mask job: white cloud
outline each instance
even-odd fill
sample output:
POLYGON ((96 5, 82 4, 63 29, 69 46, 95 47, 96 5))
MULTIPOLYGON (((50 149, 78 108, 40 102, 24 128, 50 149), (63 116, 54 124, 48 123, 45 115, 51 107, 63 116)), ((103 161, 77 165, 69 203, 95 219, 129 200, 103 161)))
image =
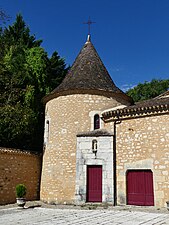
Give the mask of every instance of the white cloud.
POLYGON ((120 89, 124 92, 128 91, 128 90, 133 88, 137 85, 131 84, 125 84, 121 86, 120 89))

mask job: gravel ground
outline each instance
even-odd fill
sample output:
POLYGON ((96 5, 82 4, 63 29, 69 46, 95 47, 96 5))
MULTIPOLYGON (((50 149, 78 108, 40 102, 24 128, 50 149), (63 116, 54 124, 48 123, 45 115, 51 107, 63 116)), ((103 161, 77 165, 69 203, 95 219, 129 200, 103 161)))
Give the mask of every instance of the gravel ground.
POLYGON ((35 201, 31 202, 27 202, 24 209, 20 208, 15 204, 0 206, 0 225, 37 225, 100 225, 169 225, 169 212, 165 209, 158 209, 154 207, 141 207, 119 206, 115 207, 104 205, 92 204, 88 204, 84 206, 66 205, 49 205, 39 201, 35 201))
MULTIPOLYGON (((79 206, 80 205, 55 205, 47 204, 41 201, 27 201, 25 207, 26 208, 32 208, 39 207, 44 208, 63 209, 71 209, 84 210, 98 210, 96 209, 103 210, 101 209, 105 210, 105 209, 109 210, 128 211, 138 211, 142 212, 159 213, 164 213, 169 214, 169 210, 168 212, 167 208, 159 208, 152 206, 154 207, 149 206, 145 207, 141 206, 127 206, 129 205, 121 206, 113 206, 105 204, 87 204, 79 206)), ((14 204, 0 205, 0 209, 18 208, 17 204, 16 203, 14 204)))

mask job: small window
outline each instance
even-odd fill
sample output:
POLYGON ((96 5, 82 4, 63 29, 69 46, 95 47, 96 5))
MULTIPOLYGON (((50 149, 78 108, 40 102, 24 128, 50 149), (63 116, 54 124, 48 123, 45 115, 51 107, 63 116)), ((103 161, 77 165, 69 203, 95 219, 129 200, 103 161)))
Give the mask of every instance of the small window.
POLYGON ((46 121, 47 129, 48 134, 49 132, 49 120, 46 121))
POLYGON ((97 113, 94 117, 94 130, 97 129, 101 128, 100 127, 100 118, 98 114, 97 113))
POLYGON ((97 140, 93 139, 95 140, 92 140, 92 150, 93 152, 97 152, 97 140))
POLYGON ((49 136, 49 120, 46 121, 47 131, 47 136, 49 136))
POLYGON ((45 126, 45 133, 44 140, 44 144, 47 144, 48 143, 49 135, 49 120, 47 120, 45 126))

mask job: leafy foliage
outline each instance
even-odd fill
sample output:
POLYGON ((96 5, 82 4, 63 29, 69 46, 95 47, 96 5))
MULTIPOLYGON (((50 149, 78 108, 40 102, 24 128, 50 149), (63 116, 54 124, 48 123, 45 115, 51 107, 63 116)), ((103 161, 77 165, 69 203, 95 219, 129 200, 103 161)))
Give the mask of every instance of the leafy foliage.
POLYGON ((147 82, 147 81, 142 84, 143 83, 140 83, 135 87, 131 89, 130 89, 125 93, 128 95, 133 98, 134 102, 137 102, 150 99, 155 97, 168 90, 169 88, 169 79, 165 80, 159 80, 153 79, 151 82, 147 82))
POLYGON ((16 196, 17 198, 21 198, 25 197, 27 190, 25 185, 23 184, 19 184, 17 185, 16 186, 16 196))
POLYGON ((30 35, 30 31, 29 27, 27 27, 25 23, 21 14, 18 14, 16 18, 16 20, 12 26, 8 26, 10 27, 4 29, 3 34, 3 39, 4 37, 6 47, 15 46, 17 45, 27 47, 25 48, 30 48, 40 46, 40 45, 42 42, 42 40, 36 40, 35 36, 34 35, 30 35))
POLYGON ((13 25, 6 28, 0 33, 0 46, 2 46, 0 57, 0 146, 28 149, 38 151, 42 150, 43 138, 44 104, 43 106, 41 99, 52 90, 57 87, 65 76, 67 69, 64 60, 58 56, 58 52, 54 52, 50 59, 45 51, 40 45, 42 41, 40 40, 36 40, 34 36, 30 35, 30 30, 25 24, 21 15, 20 14, 16 16, 16 20, 13 25))

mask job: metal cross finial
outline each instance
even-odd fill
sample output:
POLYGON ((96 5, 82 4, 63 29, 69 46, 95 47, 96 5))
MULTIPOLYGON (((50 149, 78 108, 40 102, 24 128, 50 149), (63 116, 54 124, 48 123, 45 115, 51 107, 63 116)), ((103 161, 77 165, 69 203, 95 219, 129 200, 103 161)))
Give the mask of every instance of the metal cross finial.
POLYGON ((96 22, 91 21, 90 16, 87 22, 84 22, 84 24, 88 24, 88 35, 90 35, 90 28, 91 24, 96 23, 96 22))

